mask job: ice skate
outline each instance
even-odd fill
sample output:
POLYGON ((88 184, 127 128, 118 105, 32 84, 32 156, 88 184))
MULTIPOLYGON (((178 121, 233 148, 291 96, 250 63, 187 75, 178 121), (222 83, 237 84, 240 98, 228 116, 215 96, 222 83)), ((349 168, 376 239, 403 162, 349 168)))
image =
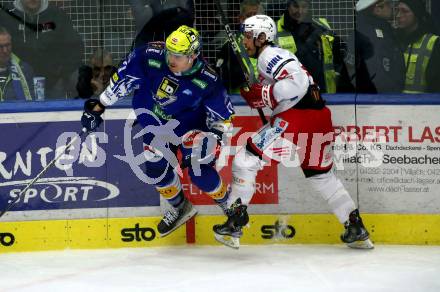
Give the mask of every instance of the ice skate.
POLYGON ((185 198, 179 207, 175 208, 171 208, 171 209, 167 211, 162 219, 159 223, 157 227, 160 237, 164 237, 179 227, 197 214, 197 211, 189 201, 185 198))
POLYGON ((242 228, 248 223, 249 219, 247 212, 247 206, 243 205, 240 198, 239 198, 226 210, 226 214, 228 218, 226 222, 223 224, 214 225, 213 228, 215 239, 219 242, 231 248, 238 249, 240 244, 239 241, 240 237, 243 235, 242 228))
POLYGON ((358 208, 357 210, 352 211, 349 216, 349 220, 344 224, 345 232, 341 235, 341 239, 347 246, 351 248, 364 249, 371 249, 375 247, 369 238, 369 234, 365 227, 359 214, 358 208))

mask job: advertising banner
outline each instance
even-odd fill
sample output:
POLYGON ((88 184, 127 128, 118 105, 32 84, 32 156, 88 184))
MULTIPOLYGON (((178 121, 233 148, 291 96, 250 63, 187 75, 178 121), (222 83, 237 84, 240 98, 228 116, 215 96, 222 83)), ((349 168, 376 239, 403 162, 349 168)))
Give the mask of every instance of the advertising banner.
POLYGON ((335 129, 340 144, 335 145, 335 159, 338 173, 347 179, 356 177, 358 184, 358 193, 359 203, 365 212, 380 213, 440 213, 440 125, 439 106, 431 105, 427 106, 423 105, 414 106, 408 105, 363 105, 357 107, 356 119, 357 123, 347 123, 337 110, 334 111, 335 129))
MULTIPOLYGON (((363 212, 372 213, 440 213, 440 126, 439 107, 434 105, 358 105, 332 105, 331 109, 336 138, 334 149, 335 171, 363 212)), ((159 197, 155 189, 141 180, 136 173, 142 171, 142 138, 137 135, 141 128, 135 126, 126 138, 126 124, 127 108, 108 111, 102 131, 88 137, 77 143, 61 161, 47 171, 39 181, 27 191, 11 211, 81 209, 94 208, 156 207, 160 205, 159 197)), ((0 129, 2 136, 0 143, 0 202, 2 206, 15 197, 58 153, 62 153, 64 144, 78 133, 80 112, 65 112, 53 118, 46 113, 32 113, 31 117, 24 113, 0 115, 0 129)), ((269 209, 278 213, 328 213, 328 206, 319 195, 312 192, 300 169, 271 164, 260 171, 257 180, 257 190, 252 202, 255 213, 265 213, 265 204, 278 205, 277 210, 269 209)), ((217 167, 225 181, 230 182, 232 160, 238 149, 237 144, 262 126, 256 112, 250 112, 247 107, 237 107, 237 116, 234 121, 235 129, 230 143, 221 154, 217 167)), ((186 194, 195 205, 212 205, 212 199, 202 193, 184 176, 183 187, 186 194)))
MULTIPOLYGON (((33 210, 68 209, 155 206, 159 206, 159 196, 154 188, 145 184, 133 175, 129 165, 123 160, 116 158, 125 154, 122 139, 124 122, 111 120, 106 123, 105 132, 99 132, 82 139, 78 139, 71 149, 30 188, 26 191, 20 200, 12 209, 16 211, 33 210)), ((79 121, 56 121, 52 122, 32 122, 15 124, 9 123, 0 123, 0 131, 3 137, 11 137, 0 141, 0 192, 2 196, 2 206, 16 197, 25 186, 57 155, 64 151, 66 142, 77 135, 80 125, 79 121)), ((142 148, 142 139, 134 139, 132 145, 134 152, 140 153, 142 148)))

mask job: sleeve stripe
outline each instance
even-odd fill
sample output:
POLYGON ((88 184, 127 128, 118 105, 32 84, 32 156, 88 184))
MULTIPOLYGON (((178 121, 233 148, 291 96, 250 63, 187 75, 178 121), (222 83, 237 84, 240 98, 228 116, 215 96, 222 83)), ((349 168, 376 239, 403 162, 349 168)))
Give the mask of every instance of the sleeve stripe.
POLYGON ((293 62, 291 61, 295 61, 295 59, 291 58, 289 59, 288 59, 281 63, 278 67, 273 74, 273 75, 274 80, 284 66, 288 63, 293 62))

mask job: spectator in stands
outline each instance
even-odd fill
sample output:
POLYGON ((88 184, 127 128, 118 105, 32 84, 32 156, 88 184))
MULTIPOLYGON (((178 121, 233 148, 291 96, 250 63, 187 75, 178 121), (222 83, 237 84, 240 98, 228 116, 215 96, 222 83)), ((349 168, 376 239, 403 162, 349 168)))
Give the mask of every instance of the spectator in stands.
MULTIPOLYGON (((222 78, 224 86, 225 86, 229 93, 240 94, 240 89, 246 80, 245 79, 241 69, 237 62, 237 58, 234 53, 230 44, 227 38, 217 55, 216 70, 222 78)), ((238 16, 238 21, 240 24, 244 22, 246 18, 259 14, 264 14, 265 10, 263 4, 258 0, 243 0, 240 5, 240 13, 238 16)), ((256 65, 256 58, 250 58, 251 63, 249 67, 253 68, 253 73, 257 72, 256 65)), ((238 43, 241 44, 242 37, 241 32, 238 36, 238 43)))
POLYGON ((358 0, 356 7, 356 31, 350 35, 348 43, 349 48, 346 60, 352 81, 355 81, 356 92, 365 93, 401 93, 403 89, 405 72, 404 65, 403 53, 396 39, 395 33, 389 22, 393 16, 393 10, 391 0, 358 0))
POLYGON ((113 61, 111 53, 101 49, 98 49, 92 56, 89 61, 89 65, 84 65, 79 68, 78 73, 78 79, 76 87, 78 93, 78 97, 86 99, 95 96, 99 96, 103 91, 109 84, 112 74, 116 71, 116 67, 113 65, 113 61))
POLYGON ((397 18, 398 36, 404 51, 404 58, 406 73, 404 93, 415 93, 440 92, 440 84, 439 80, 440 72, 440 45, 439 36, 434 33, 435 28, 430 15, 426 10, 424 2, 417 0, 400 0, 397 9, 397 18))
POLYGON ((278 36, 278 40, 280 47, 288 50, 295 54, 301 62, 307 69, 319 86, 322 92, 328 93, 343 92, 352 92, 354 89, 350 82, 346 66, 344 62, 344 53, 346 50, 346 46, 339 37, 334 34, 329 24, 325 18, 320 18, 316 19, 312 18, 309 5, 310 0, 288 0, 285 12, 277 22, 278 36))
POLYGON ((70 84, 71 76, 81 64, 84 49, 82 40, 80 36, 75 30, 68 16, 60 9, 48 3, 48 0, 15 0, 12 6, 3 9, 0 13, 0 25, 4 26, 10 31, 14 41, 14 52, 33 67, 36 76, 46 77, 46 98, 64 98, 67 91, 74 89, 74 83, 70 84))
POLYGON ((137 34, 134 44, 134 47, 138 47, 152 41, 164 41, 168 35, 182 25, 193 26, 195 18, 194 4, 192 0, 171 0, 167 1, 153 0, 128 0, 134 16, 137 34))
POLYGON ((10 33, 5 28, 0 26, 0 101, 19 100, 32 100, 34 95, 33 90, 33 75, 32 68, 26 63, 20 60, 12 51, 12 39, 10 33))

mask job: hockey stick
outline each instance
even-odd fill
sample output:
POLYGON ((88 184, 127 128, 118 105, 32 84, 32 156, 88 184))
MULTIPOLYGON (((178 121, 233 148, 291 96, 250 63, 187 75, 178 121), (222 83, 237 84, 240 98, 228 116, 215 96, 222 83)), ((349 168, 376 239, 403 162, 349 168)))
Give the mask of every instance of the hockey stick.
POLYGON ((12 206, 18 202, 23 194, 42 176, 46 173, 46 171, 54 165, 66 152, 76 141, 79 137, 81 139, 82 136, 87 133, 87 131, 84 127, 81 132, 72 139, 66 146, 65 150, 54 158, 53 160, 49 162, 31 182, 27 184, 25 188, 7 205, 5 209, 0 212, 0 217, 1 217, 12 208, 12 206))
POLYGON ((40 32, 48 29, 55 30, 56 26, 57 25, 53 22, 40 23, 36 24, 30 23, 26 21, 21 17, 15 14, 0 4, 0 9, 2 10, 10 16, 18 21, 23 24, 30 29, 34 31, 38 31, 40 32))
MULTIPOLYGON (((250 86, 254 83, 256 83, 256 79, 253 73, 251 73, 251 68, 249 68, 247 64, 251 64, 248 55, 246 54, 242 44, 237 41, 236 35, 231 29, 229 25, 225 14, 221 6, 220 0, 215 0, 218 12, 219 12, 221 21, 224 27, 229 41, 234 53, 238 60, 238 62, 246 80, 246 85, 248 85, 244 88, 247 92, 250 86)), ((262 109, 258 108, 258 112, 261 120, 264 125, 268 123, 267 119, 262 109)))

